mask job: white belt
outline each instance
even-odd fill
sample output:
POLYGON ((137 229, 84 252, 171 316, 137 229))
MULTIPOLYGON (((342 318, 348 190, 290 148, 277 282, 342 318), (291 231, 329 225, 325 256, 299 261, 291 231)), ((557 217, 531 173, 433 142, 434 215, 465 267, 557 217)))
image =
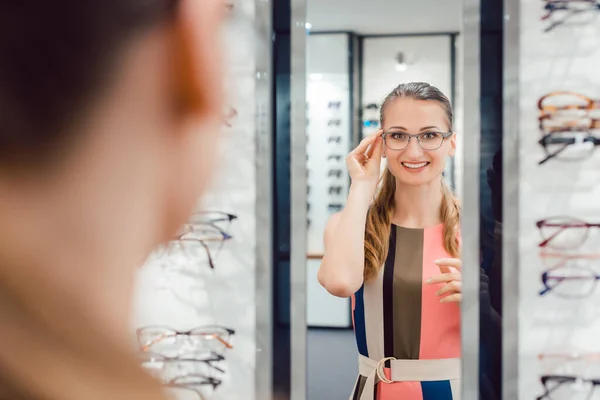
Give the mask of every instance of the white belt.
POLYGON ((359 374, 367 378, 360 400, 373 400, 375 385, 380 381, 388 383, 407 381, 424 381, 455 380, 460 379, 461 367, 461 362, 459 358, 428 360, 398 360, 392 357, 386 358, 378 361, 359 355, 359 374), (391 379, 387 379, 383 369, 387 360, 390 364, 391 379))

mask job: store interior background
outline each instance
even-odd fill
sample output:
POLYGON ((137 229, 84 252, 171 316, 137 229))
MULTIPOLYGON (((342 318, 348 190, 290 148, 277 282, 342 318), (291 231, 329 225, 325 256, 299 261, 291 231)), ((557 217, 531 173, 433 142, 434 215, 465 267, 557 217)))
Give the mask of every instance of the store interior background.
MULTIPOLYGON (((306 231, 306 263, 305 270, 306 303, 295 305, 291 294, 294 283, 291 269, 292 217, 298 207, 308 209, 308 204, 292 205, 292 84, 293 47, 291 42, 292 0, 236 0, 233 18, 226 29, 229 101, 238 114, 223 133, 220 162, 213 188, 198 208, 236 214, 227 232, 233 237, 220 248, 214 272, 205 267, 205 256, 200 248, 192 265, 177 250, 169 260, 151 259, 139 272, 133 327, 164 325, 183 330, 203 325, 220 325, 235 329, 234 348, 227 352, 227 375, 212 400, 295 399, 326 400, 347 398, 357 374, 357 353, 351 325, 350 301, 329 296, 315 280, 322 251, 322 231, 331 205, 343 204, 349 186, 344 157, 363 135, 377 128, 364 125, 364 121, 378 120, 377 112, 363 107, 380 101, 391 89, 401 82, 420 80, 432 83, 453 98, 458 127, 465 112, 462 108, 461 30, 464 25, 463 0, 420 0, 307 0, 305 95, 307 102, 306 148, 310 209, 306 213, 312 224, 306 231), (306 346, 306 384, 305 396, 293 394, 291 372, 295 362, 301 365, 302 355, 295 354, 291 339, 293 309, 305 310, 304 326, 308 326, 306 346), (326 142, 330 132, 340 137, 339 142, 326 142), (339 192, 329 193, 329 186, 340 187, 339 192), (329 102, 342 101, 339 110, 329 102), (341 159, 328 159, 330 155, 341 155, 341 159)), ((502 0, 481 3, 480 59, 481 111, 480 196, 482 227, 492 233, 494 218, 487 171, 502 142, 502 0)), ((462 156, 459 152, 446 172, 446 178, 458 191, 462 185, 460 172, 462 156)), ((496 292, 501 293, 501 277, 497 277, 496 292)))

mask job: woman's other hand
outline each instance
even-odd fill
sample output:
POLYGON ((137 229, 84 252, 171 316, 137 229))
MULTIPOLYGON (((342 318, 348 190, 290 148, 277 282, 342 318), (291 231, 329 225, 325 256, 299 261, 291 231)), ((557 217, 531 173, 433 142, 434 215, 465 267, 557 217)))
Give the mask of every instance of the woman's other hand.
POLYGON ((445 283, 436 293, 437 296, 445 296, 440 299, 441 303, 461 302, 462 298, 462 276, 461 272, 462 266, 462 260, 455 258, 447 258, 436 260, 435 263, 443 273, 429 278, 426 283, 432 285, 430 284, 445 283))

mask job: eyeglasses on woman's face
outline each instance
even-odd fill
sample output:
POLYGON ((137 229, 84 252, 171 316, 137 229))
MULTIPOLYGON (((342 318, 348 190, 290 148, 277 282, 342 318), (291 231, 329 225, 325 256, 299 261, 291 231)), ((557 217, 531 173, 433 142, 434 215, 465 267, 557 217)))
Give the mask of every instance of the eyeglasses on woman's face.
POLYGON ((383 133, 382 136, 385 144, 388 149, 397 151, 406 149, 409 145, 412 138, 416 139, 420 147, 424 150, 431 151, 439 149, 442 145, 445 139, 451 136, 453 132, 448 132, 426 131, 415 135, 392 129, 383 133))

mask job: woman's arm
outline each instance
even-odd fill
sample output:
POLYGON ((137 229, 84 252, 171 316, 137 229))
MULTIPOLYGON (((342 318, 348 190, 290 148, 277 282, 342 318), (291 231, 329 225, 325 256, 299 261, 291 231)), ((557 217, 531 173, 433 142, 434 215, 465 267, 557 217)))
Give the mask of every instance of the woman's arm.
POLYGON ((366 219, 373 191, 372 185, 356 182, 351 185, 349 198, 343 211, 332 215, 327 223, 324 234, 325 254, 318 272, 318 281, 328 292, 337 297, 348 297, 355 293, 361 286, 363 282, 364 262, 364 244, 366 219))

